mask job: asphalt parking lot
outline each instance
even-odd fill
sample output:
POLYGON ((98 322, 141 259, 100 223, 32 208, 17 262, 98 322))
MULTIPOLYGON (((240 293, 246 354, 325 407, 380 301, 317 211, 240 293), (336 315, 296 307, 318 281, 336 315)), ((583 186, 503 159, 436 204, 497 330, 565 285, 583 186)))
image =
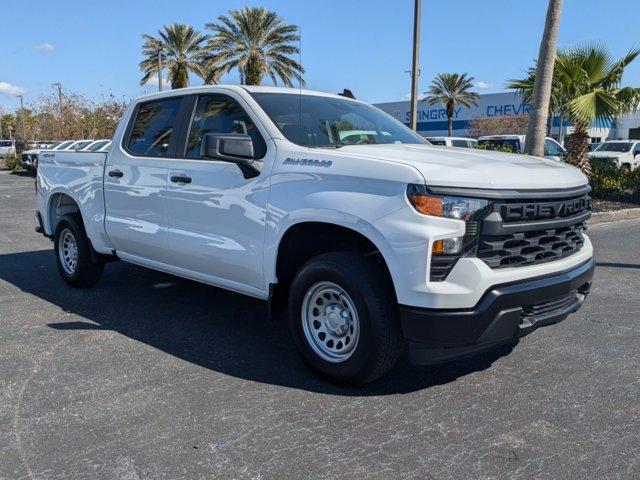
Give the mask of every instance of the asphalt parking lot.
POLYGON ((516 347, 438 367, 410 367, 405 360, 386 378, 361 390, 334 387, 314 377, 299 359, 283 322, 268 322, 264 304, 245 297, 121 262, 107 266, 102 281, 94 289, 79 291, 66 286, 56 272, 51 242, 33 232, 33 177, 0 172, 0 479, 36 478, 175 479, 218 478, 248 479, 351 478, 481 479, 640 478, 640 220, 595 225, 589 232, 597 250, 597 268, 593 291, 582 310, 559 325, 542 329, 523 339, 516 347))

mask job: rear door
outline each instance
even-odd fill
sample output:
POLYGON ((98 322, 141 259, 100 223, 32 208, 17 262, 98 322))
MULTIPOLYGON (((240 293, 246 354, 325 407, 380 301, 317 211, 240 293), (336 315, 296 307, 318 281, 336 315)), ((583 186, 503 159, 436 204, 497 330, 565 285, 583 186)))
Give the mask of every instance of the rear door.
POLYGON ((170 180, 167 188, 169 232, 169 246, 174 264, 183 269, 184 274, 211 283, 258 296, 263 289, 262 260, 266 205, 268 198, 268 174, 261 169, 265 160, 275 155, 275 147, 271 141, 267 149, 266 132, 259 129, 257 121, 240 96, 231 92, 193 96, 186 126, 177 157, 172 163, 169 173, 170 180), (245 134, 252 136, 256 158, 253 172, 243 172, 236 163, 206 158, 202 154, 202 139, 206 133, 245 134))
POLYGON ((106 232, 119 254, 125 259, 169 263, 167 236, 166 190, 167 190, 169 159, 175 156, 178 118, 184 97, 169 97, 138 104, 131 117, 130 123, 121 145, 114 145, 108 156, 104 176, 106 211, 105 224, 106 232))

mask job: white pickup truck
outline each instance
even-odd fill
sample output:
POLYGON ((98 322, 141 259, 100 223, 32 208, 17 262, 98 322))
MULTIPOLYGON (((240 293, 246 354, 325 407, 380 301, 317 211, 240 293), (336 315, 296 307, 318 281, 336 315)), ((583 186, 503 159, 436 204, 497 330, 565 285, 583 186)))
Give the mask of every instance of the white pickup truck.
POLYGON ((559 322, 580 307, 590 288, 593 273, 592 246, 584 232, 590 212, 587 178, 570 165, 523 155, 434 147, 387 114, 365 103, 332 94, 271 87, 206 86, 153 94, 133 101, 123 116, 108 153, 47 151, 42 153, 36 182, 38 230, 54 240, 55 257, 61 277, 72 287, 89 287, 99 280, 106 262, 119 259, 270 301, 271 309, 286 308, 293 340, 305 361, 324 377, 341 384, 360 384, 376 379, 389 370, 406 347, 415 364, 433 364, 483 351, 519 338, 541 326, 559 322))

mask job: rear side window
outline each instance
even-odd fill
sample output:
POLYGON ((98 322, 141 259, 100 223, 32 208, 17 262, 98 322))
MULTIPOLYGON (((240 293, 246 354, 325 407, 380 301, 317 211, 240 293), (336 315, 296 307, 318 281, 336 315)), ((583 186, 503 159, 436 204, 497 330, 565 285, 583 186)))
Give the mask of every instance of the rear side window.
POLYGON ((169 148, 174 131, 179 108, 182 100, 181 96, 140 104, 129 137, 127 148, 131 154, 143 156, 156 156, 161 157, 169 155, 169 148))
POLYGON ((252 120, 241 106, 233 99, 225 95, 215 94, 217 95, 203 95, 198 97, 197 104, 190 128, 186 149, 186 157, 202 157, 203 136, 208 133, 237 134, 248 135, 252 138, 255 158, 262 158, 266 153, 266 145, 261 135, 252 120))

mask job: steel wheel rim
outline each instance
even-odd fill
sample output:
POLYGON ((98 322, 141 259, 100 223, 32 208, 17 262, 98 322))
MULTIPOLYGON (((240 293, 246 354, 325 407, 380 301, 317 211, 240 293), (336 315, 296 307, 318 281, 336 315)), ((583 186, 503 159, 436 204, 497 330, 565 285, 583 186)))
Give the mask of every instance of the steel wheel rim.
POLYGON ((61 233, 58 245, 58 253, 61 264, 65 272, 70 275, 74 274, 76 270, 78 262, 78 252, 76 239, 70 229, 66 228, 61 233))
POLYGON ((358 342, 360 332, 358 314, 354 303, 345 290, 333 282, 323 281, 315 284, 308 290, 303 299, 301 315, 302 326, 307 343, 317 355, 328 362, 339 363, 346 361, 354 352, 358 342))

